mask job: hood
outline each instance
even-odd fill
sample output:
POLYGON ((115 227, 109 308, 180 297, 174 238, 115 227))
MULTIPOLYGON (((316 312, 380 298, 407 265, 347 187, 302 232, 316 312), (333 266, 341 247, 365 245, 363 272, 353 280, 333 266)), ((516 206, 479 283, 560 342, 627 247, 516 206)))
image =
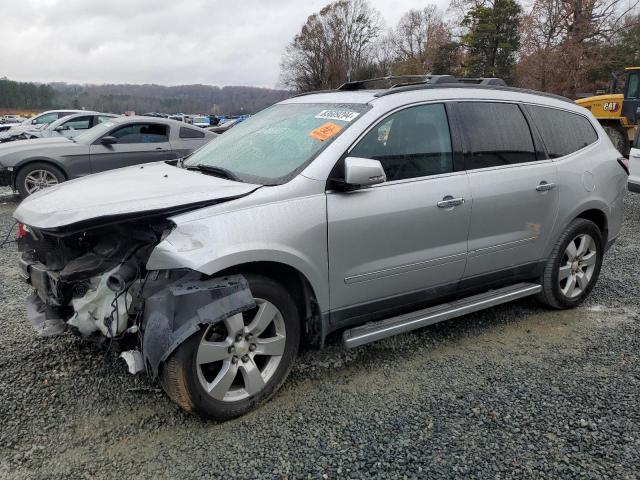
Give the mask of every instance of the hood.
POLYGON ((25 199, 14 212, 14 218, 24 224, 42 229, 55 229, 85 222, 98 223, 111 221, 116 217, 130 217, 161 212, 165 210, 175 211, 190 206, 197 207, 243 196, 257 190, 258 185, 237 182, 175 167, 163 162, 158 162, 109 171, 66 182, 39 192, 25 199))

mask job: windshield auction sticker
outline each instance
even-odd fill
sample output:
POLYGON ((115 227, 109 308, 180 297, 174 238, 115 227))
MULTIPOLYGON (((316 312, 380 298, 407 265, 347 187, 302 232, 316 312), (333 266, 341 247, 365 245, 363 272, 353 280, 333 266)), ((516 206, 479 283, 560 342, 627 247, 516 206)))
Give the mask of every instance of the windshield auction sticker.
POLYGON ((315 129, 310 132, 308 135, 320 141, 324 141, 334 136, 342 130, 342 126, 330 122, 328 122, 315 129))
POLYGON ((360 113, 351 111, 343 110, 324 110, 315 116, 315 118, 331 120, 335 120, 347 122, 350 122, 356 118, 360 113))

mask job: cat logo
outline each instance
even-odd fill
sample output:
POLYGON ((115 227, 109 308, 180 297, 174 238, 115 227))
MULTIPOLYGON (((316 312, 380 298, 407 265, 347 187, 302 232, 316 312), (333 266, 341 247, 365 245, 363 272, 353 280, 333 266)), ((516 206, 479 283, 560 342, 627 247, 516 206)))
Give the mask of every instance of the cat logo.
POLYGON ((605 102, 603 106, 604 111, 607 111, 614 112, 618 110, 618 102, 605 102))

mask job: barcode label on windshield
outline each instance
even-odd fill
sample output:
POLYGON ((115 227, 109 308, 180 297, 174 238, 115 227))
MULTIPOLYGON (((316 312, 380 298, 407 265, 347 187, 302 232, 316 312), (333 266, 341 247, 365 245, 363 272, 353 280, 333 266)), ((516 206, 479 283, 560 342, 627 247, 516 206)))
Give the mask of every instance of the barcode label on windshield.
POLYGON ((339 110, 324 110, 315 116, 315 118, 342 121, 346 122, 350 122, 356 118, 359 114, 358 112, 339 110))

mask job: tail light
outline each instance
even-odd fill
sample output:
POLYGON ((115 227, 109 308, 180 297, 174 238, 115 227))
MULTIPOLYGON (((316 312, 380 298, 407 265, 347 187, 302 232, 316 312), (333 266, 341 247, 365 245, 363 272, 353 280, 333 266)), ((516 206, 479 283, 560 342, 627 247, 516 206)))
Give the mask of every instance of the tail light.
POLYGON ((617 158, 617 161, 621 167, 625 170, 626 174, 628 175, 630 174, 629 163, 629 159, 628 159, 624 157, 621 157, 617 158))
POLYGON ((24 224, 20 223, 18 223, 17 228, 16 239, 20 240, 26 236, 28 232, 24 224))

